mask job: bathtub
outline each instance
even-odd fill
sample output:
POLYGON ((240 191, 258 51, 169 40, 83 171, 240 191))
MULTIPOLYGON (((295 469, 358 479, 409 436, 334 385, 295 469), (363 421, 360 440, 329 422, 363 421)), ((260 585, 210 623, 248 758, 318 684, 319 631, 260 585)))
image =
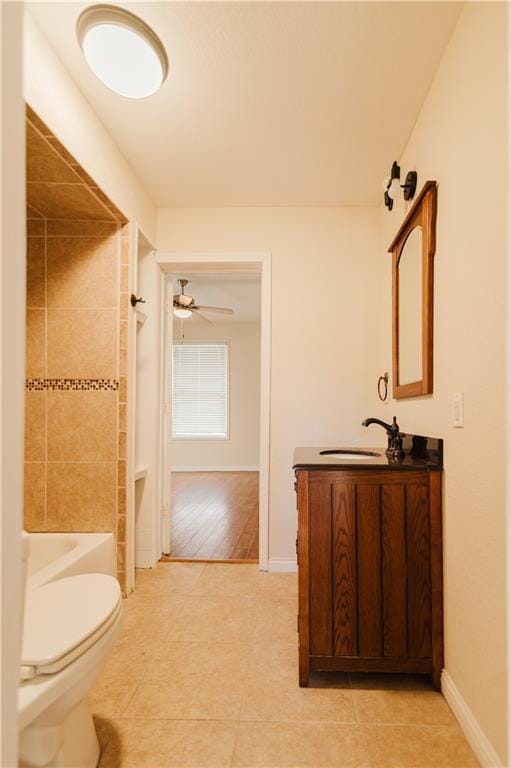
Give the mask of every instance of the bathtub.
POLYGON ((103 573, 115 576, 115 542, 113 533, 30 533, 25 536, 28 541, 27 588, 33 588, 69 576, 90 573, 103 573))

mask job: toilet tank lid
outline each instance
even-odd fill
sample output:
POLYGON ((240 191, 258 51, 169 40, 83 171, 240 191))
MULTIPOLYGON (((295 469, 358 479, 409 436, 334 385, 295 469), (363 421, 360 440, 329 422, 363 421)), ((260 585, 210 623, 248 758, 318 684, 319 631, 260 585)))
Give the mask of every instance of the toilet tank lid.
POLYGON ((121 598, 119 583, 111 576, 103 574, 87 574, 64 578, 27 591, 26 595, 22 653, 22 665, 39 667, 52 664, 81 644, 107 621, 118 608, 121 598))

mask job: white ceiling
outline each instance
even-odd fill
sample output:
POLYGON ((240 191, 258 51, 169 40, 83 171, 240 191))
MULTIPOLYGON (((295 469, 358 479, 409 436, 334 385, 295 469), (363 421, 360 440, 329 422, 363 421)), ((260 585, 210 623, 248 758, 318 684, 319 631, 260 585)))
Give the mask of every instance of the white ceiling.
MULTIPOLYGON (((214 323, 260 322, 261 274, 247 273, 202 273, 180 273, 173 281, 175 295, 181 291, 177 283, 177 277, 184 278, 190 281, 185 290, 186 294, 193 297, 198 305, 214 306, 234 309, 234 316, 206 312, 202 313, 214 323)), ((194 316, 185 322, 199 323, 204 321, 194 316)))
POLYGON ((138 2, 121 4, 141 16, 163 40, 170 58, 170 74, 159 93, 138 102, 115 95, 97 80, 84 62, 75 35, 76 18, 87 3, 28 3, 37 22, 158 206, 359 205, 379 203, 382 179, 402 152, 459 14, 461 4, 442 2, 138 2))

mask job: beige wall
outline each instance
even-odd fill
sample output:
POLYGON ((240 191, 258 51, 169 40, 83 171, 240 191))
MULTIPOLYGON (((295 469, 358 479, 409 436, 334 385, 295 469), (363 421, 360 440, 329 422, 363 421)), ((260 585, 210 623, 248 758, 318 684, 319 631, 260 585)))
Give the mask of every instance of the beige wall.
POLYGON ((27 9, 24 24, 24 95, 26 101, 71 153, 99 187, 129 220, 137 221, 148 238, 153 241, 155 230, 155 206, 119 149, 50 46, 27 9))
MULTIPOLYGON (((176 470, 188 467, 259 467, 260 335, 260 323, 219 323, 215 322, 210 325, 193 321, 188 323, 184 322, 185 340, 201 340, 228 341, 229 348, 229 440, 174 440, 172 446, 172 467, 176 470)), ((181 323, 177 321, 174 325, 174 340, 181 340, 181 323)))
POLYGON ((240 252, 255 251, 272 253, 270 509, 270 560, 295 560, 296 515, 292 468, 293 450, 298 445, 351 444, 370 445, 376 437, 360 426, 362 419, 374 412, 378 364, 374 349, 379 319, 375 314, 375 305, 379 300, 381 285, 373 276, 383 258, 379 254, 379 213, 377 208, 338 208, 308 209, 282 208, 230 209, 168 209, 158 211, 157 246, 159 251, 200 252, 240 252))
MULTIPOLYGON (((507 163, 506 4, 469 3, 464 9, 401 161, 402 172, 416 167, 420 186, 428 179, 438 180, 438 241, 435 259, 434 392, 432 397, 410 399, 379 408, 380 417, 396 414, 401 428, 445 437, 445 591, 446 669, 504 763, 506 759, 505 556, 505 393, 506 181, 507 163), (465 428, 451 428, 451 393, 465 392, 465 428)), ((391 259, 384 254, 404 214, 402 203, 391 213, 382 211, 381 279, 383 284, 381 311, 381 368, 391 366, 391 259)))

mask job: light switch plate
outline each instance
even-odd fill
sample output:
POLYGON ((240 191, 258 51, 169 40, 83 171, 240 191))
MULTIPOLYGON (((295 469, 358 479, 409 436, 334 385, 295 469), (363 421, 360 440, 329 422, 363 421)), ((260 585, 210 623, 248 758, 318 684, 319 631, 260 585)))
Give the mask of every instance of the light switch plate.
POLYGON ((452 425, 456 428, 460 428, 464 427, 464 392, 458 392, 453 394, 452 399, 452 425))

